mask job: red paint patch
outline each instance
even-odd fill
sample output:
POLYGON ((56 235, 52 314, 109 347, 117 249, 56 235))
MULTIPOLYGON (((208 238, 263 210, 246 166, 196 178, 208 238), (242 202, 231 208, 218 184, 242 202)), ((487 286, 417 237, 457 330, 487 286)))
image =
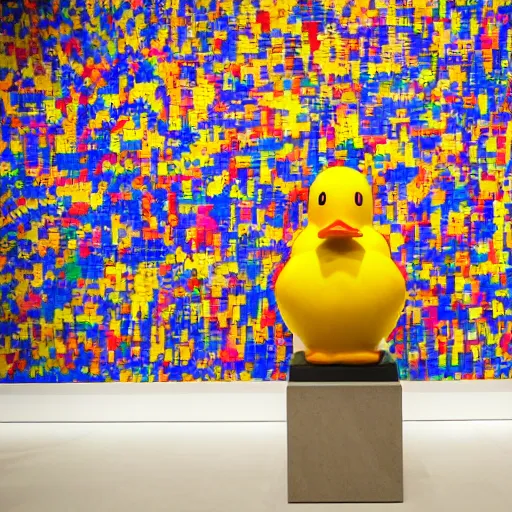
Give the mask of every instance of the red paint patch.
POLYGON ((87 258, 90 254, 90 250, 87 244, 81 244, 79 250, 79 254, 81 258, 87 258))
POLYGON ((312 54, 319 49, 320 45, 318 38, 318 22, 303 22, 303 30, 309 34, 309 41, 312 54))
POLYGON ((236 349, 230 348, 226 348, 226 349, 221 351, 220 353, 220 357, 221 361, 225 363, 232 362, 237 362, 239 359, 238 351, 236 349))
POLYGON ((127 122, 129 120, 119 120, 113 128, 112 127, 111 133, 117 133, 121 131, 127 122))
MULTIPOLYGON (((408 277, 407 271, 405 267, 400 263, 399 263, 394 260, 393 260, 395 264, 401 273, 405 281, 407 281, 408 277)), ((382 234, 383 238, 385 239, 388 246, 391 252, 390 237, 387 235, 382 234)))
POLYGON ((111 332, 107 332, 107 348, 109 351, 116 350, 119 346, 121 342, 121 338, 116 336, 111 332))
POLYGON ((484 49, 491 49, 492 47, 493 40, 492 37, 482 35, 481 38, 481 48, 484 49))
POLYGON ((261 25, 261 29, 263 33, 267 33, 270 32, 270 13, 267 11, 258 11, 257 14, 256 18, 256 22, 260 24, 261 25))
POLYGON ((89 210, 90 206, 88 203, 80 202, 78 202, 73 204, 70 208, 68 212, 70 215, 74 215, 79 216, 87 214, 89 210))
POLYGON ((305 201, 308 199, 308 195, 309 191, 307 188, 298 188, 300 189, 295 189, 288 193, 288 200, 291 202, 301 201, 305 201))

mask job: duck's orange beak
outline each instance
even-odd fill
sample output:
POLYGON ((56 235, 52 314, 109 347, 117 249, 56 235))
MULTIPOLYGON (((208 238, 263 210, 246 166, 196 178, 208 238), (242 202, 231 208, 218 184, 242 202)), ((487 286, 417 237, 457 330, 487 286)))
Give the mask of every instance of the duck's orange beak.
POLYGON ((360 230, 349 225, 341 220, 338 219, 326 227, 320 230, 317 236, 322 239, 339 238, 355 238, 363 236, 360 230))

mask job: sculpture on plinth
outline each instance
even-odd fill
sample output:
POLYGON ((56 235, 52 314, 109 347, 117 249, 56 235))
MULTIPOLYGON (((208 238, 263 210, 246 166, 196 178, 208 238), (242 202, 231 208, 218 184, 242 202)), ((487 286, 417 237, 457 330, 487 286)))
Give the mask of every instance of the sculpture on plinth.
POLYGON ((378 345, 393 331, 404 306, 406 291, 404 274, 392 259, 388 241, 373 227, 373 200, 371 187, 362 173, 347 167, 330 167, 319 174, 311 186, 309 194, 308 225, 294 240, 290 256, 276 280, 275 289, 277 303, 283 319, 290 330, 301 339, 306 347, 305 357, 308 363, 320 365, 365 365, 378 364, 384 356, 378 345))

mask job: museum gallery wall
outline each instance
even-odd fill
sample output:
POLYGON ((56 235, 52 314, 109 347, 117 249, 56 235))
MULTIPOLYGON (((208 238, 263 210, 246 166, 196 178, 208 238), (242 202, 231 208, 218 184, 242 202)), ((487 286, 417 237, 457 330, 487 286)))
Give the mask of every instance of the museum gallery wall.
POLYGON ((510 377, 512 369, 510 231, 512 124, 510 110, 512 7, 500 1, 392 0, 381 1, 297 0, 23 1, 0 3, 0 238, 0 382, 62 382, 234 380, 285 380, 293 342, 277 311, 273 288, 275 271, 287 256, 293 233, 307 222, 307 187, 323 168, 342 164, 365 172, 374 187, 376 223, 389 240, 394 259, 408 271, 408 297, 404 313, 389 341, 403 379, 473 379, 510 377))

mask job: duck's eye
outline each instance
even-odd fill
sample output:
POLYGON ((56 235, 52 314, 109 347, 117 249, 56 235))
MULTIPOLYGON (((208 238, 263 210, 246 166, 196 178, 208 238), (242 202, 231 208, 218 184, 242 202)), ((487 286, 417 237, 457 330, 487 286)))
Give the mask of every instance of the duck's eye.
POLYGON ((357 206, 362 206, 363 202, 363 196, 360 192, 356 192, 355 195, 355 202, 357 206))
POLYGON ((325 205, 326 201, 326 194, 325 192, 321 192, 319 196, 318 201, 319 205, 325 205))

